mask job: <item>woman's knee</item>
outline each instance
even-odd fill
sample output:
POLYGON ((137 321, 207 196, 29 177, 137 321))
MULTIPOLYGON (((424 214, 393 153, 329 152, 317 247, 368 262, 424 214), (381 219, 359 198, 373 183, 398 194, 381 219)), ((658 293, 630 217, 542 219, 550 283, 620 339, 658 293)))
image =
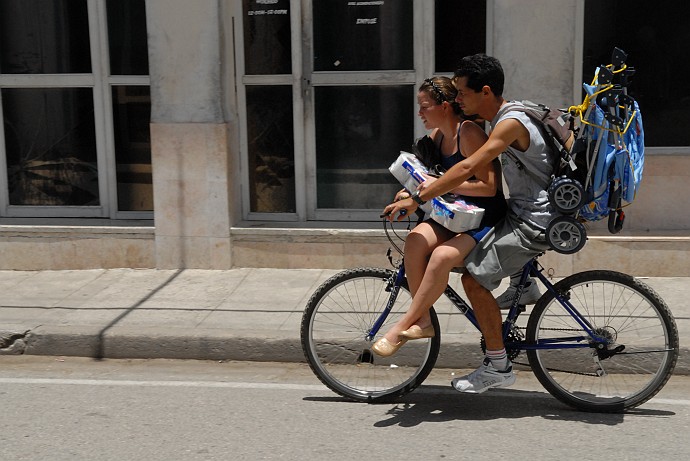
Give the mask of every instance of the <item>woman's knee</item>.
POLYGON ((429 263, 429 267, 437 267, 444 270, 450 271, 450 270, 463 264, 463 256, 455 248, 444 246, 443 245, 434 249, 430 256, 429 263))
POLYGON ((433 248, 427 237, 422 232, 415 232, 414 230, 410 232, 405 240, 404 249, 406 257, 420 255, 427 257, 432 252, 433 248))

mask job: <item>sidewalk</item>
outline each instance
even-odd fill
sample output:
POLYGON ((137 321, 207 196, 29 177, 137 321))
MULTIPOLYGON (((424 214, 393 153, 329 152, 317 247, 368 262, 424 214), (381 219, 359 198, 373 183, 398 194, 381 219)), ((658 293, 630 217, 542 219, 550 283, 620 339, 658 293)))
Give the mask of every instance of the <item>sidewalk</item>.
MULTIPOLYGON (((303 269, 257 269, 242 268, 230 270, 193 270, 119 269, 63 271, 0 271, 0 354, 19 354, 113 358, 153 358, 266 361, 304 361, 299 339, 299 327, 303 309, 314 290, 337 270, 303 269)), ((443 303, 436 306, 442 325, 442 348, 437 367, 474 368, 480 359, 479 335, 460 314, 452 313, 450 306, 443 303)), ((687 346, 685 339, 690 331, 690 278, 649 278, 643 280, 657 290, 673 311, 680 331, 681 353, 676 373, 690 374, 690 354, 685 353, 687 346)), ((459 288, 459 281, 455 279, 451 282, 459 288)))

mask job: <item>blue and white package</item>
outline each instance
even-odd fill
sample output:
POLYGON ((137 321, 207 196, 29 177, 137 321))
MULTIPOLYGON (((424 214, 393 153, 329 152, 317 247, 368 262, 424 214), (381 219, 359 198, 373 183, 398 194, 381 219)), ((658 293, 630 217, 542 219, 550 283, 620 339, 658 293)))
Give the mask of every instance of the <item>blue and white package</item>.
POLYGON ((478 228, 483 217, 485 209, 467 203, 463 200, 458 198, 453 202, 449 202, 439 197, 431 199, 431 218, 449 230, 453 232, 459 233, 478 228))
MULTIPOLYGON (((468 203, 458 198, 453 202, 449 202, 438 196, 419 207, 424 211, 434 220, 453 232, 459 233, 479 227, 484 213, 484 209, 468 203)), ((417 189, 418 185, 426 180, 425 174, 429 171, 413 154, 401 151, 400 155, 388 169, 406 190, 411 192, 417 189)))
MULTIPOLYGON (((419 184, 425 181, 426 177, 424 176, 428 171, 418 158, 412 154, 407 152, 401 151, 399 156, 388 169, 407 191, 412 192, 416 190, 419 184)), ((429 202, 419 207, 428 214, 431 210, 431 204, 429 202)))

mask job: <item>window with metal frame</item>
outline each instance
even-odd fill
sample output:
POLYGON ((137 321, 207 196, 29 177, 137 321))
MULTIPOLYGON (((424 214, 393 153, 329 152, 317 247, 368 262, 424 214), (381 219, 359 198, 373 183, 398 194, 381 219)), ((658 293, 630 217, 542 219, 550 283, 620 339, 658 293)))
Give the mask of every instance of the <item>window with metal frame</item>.
POLYGON ((238 100, 243 174, 243 217, 248 220, 289 221, 377 220, 381 209, 401 186, 387 170, 401 150, 410 148, 414 138, 425 132, 416 115, 416 89, 422 80, 434 74, 452 74, 456 62, 462 55, 486 51, 487 1, 436 0, 432 2, 413 0, 358 2, 346 0, 243 0, 234 13, 243 30, 237 37, 238 100))
POLYGON ((0 177, 0 217, 99 217, 116 219, 151 218, 153 210, 149 127, 150 105, 145 0, 3 0, 0 4, 0 177))

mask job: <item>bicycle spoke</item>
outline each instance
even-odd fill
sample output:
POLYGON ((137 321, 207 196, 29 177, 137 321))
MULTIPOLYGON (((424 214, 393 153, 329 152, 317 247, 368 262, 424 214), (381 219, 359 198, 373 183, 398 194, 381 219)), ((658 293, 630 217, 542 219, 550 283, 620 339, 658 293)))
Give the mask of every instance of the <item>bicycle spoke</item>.
MULTIPOLYGON (((315 373, 324 384, 339 394, 354 400, 365 401, 380 400, 401 395, 410 391, 420 384, 432 369, 438 352, 440 341, 439 335, 427 340, 409 342, 391 358, 380 358, 370 351, 371 341, 367 340, 371 329, 383 311, 392 294, 387 288, 393 272, 380 269, 356 269, 338 273, 318 288, 310 300, 303 316, 301 330, 302 345, 309 363, 315 373)), ((376 339, 409 308, 411 297, 405 287, 401 287, 392 309, 381 328, 376 339)), ((438 320, 432 308, 432 320, 438 332, 438 320)))

